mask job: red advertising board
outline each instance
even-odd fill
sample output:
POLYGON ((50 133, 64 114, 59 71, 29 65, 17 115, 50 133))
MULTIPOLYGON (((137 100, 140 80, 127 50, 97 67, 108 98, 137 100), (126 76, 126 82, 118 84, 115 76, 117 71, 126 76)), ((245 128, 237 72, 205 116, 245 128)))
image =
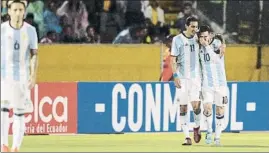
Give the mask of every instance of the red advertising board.
MULTIPOLYGON (((58 134, 77 133, 77 83, 71 83, 63 82, 61 83, 40 83, 35 86, 31 93, 31 96, 34 107, 34 111, 30 114, 26 114, 25 117, 26 125, 26 129, 25 134, 58 134)), ((12 133, 12 123, 10 127, 10 133, 12 133)), ((9 116, 12 118, 12 112, 9 116)))

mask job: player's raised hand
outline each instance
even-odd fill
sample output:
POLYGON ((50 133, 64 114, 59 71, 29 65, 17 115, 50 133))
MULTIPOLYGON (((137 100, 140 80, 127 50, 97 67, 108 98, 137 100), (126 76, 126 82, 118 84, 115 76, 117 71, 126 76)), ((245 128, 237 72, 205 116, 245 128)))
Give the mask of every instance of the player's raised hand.
POLYGON ((209 44, 209 39, 206 37, 201 37, 199 38, 200 40, 201 45, 206 46, 210 45, 209 44))

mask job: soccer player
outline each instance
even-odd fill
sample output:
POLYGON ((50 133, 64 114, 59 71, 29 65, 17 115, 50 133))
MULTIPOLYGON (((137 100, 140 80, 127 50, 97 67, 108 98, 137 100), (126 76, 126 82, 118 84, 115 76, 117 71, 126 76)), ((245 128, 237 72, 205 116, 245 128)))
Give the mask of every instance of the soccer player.
POLYGON ((199 47, 198 38, 196 34, 198 30, 198 19, 194 17, 188 17, 186 20, 186 31, 184 31, 180 34, 174 37, 172 42, 171 55, 172 56, 171 61, 171 65, 174 79, 174 83, 176 87, 177 97, 179 99, 180 109, 180 120, 181 126, 185 135, 185 142, 181 145, 192 145, 192 141, 190 137, 189 131, 188 118, 187 114, 189 101, 191 102, 194 114, 195 127, 194 128, 194 140, 197 144, 201 139, 200 125, 201 111, 200 104, 201 104, 200 100, 201 84, 201 72, 199 60, 199 47))
POLYGON ((8 140, 8 134, 10 122, 9 119, 9 113, 10 109, 13 109, 13 144, 11 150, 15 152, 19 150, 23 140, 25 129, 25 125, 24 114, 27 113, 26 103, 29 101, 29 90, 35 85, 37 68, 37 53, 38 45, 37 34, 35 28, 23 21, 26 8, 28 2, 21 0, 9 0, 7 3, 8 11, 9 17, 10 15, 10 20, 1 24, 1 151, 5 152, 9 151, 8 140))
POLYGON ((228 103, 227 96, 227 84, 226 77, 224 60, 224 56, 219 53, 221 53, 220 49, 223 43, 219 36, 212 38, 210 34, 211 30, 209 26, 201 26, 198 36, 199 38, 199 42, 201 45, 200 52, 200 56, 202 72, 202 101, 204 108, 204 112, 205 120, 207 128, 206 141, 207 145, 212 143, 212 119, 213 121, 212 112, 212 104, 215 103, 216 107, 216 119, 215 140, 215 144, 220 146, 220 136, 222 131, 222 127, 224 118, 224 106, 228 103))

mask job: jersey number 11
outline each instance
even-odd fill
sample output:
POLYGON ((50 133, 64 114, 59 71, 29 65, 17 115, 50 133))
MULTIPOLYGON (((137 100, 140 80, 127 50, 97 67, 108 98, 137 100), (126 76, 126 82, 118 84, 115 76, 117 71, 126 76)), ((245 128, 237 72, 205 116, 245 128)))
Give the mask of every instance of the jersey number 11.
POLYGON ((195 46, 194 45, 190 45, 190 49, 192 53, 193 52, 195 51, 195 46))

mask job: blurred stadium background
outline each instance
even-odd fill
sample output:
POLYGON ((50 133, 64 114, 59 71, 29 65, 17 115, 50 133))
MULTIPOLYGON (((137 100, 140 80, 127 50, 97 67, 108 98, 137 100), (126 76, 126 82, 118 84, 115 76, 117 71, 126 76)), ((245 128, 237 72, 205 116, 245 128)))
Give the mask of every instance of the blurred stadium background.
MULTIPOLYGON (((200 0, 153 0, 149 1, 131 0, 29 0, 25 21, 35 26, 38 31, 40 45, 39 56, 38 84, 32 92, 32 96, 36 110, 28 116, 26 136, 22 151, 269 151, 269 136, 267 132, 269 128, 268 99, 269 81, 269 1, 263 0, 254 1, 200 0), (118 133, 112 125, 114 108, 111 95, 117 83, 122 83, 128 94, 133 83, 137 83, 142 89, 144 99, 148 93, 145 82, 149 83, 155 90, 165 67, 165 62, 169 56, 166 45, 168 35, 177 35, 184 29, 185 19, 191 15, 197 16, 202 24, 207 24, 211 26, 215 33, 222 33, 227 43, 226 54, 226 67, 227 77, 230 82, 229 86, 232 95, 236 84, 236 99, 229 107, 229 117, 236 113, 237 118, 232 117, 228 119, 226 132, 241 132, 248 131, 248 133, 225 133, 223 137, 224 148, 208 147, 202 143, 188 148, 179 146, 184 135, 173 133, 106 135, 90 135, 62 136, 65 134, 118 133), (45 134, 50 136, 39 136, 45 134), (46 121, 52 115, 51 119, 46 121)), ((146 132, 144 120, 139 130, 134 130, 129 120, 134 120, 135 125, 138 117, 130 118, 120 133, 146 132)), ((137 104, 131 109, 129 96, 128 105, 117 104, 117 113, 124 114, 132 112, 136 114, 137 104)), ((5 1, 1 1, 1 23, 9 19, 5 5, 5 1)), ((169 122, 172 127, 166 131, 161 128, 160 132, 174 132, 178 130, 169 122)), ((170 84, 166 80, 162 80, 162 88, 166 83, 170 84)), ((161 107, 165 107, 165 100, 161 100, 161 107)), ((152 127, 148 132, 159 132, 152 127)), ((143 114, 143 119, 152 114, 143 114)), ((160 123, 164 120, 162 114, 160 123)), ((143 100, 143 107, 147 101, 143 100)), ((116 116, 116 121, 121 118, 116 116)), ((165 92, 161 92, 162 97, 165 92)))

